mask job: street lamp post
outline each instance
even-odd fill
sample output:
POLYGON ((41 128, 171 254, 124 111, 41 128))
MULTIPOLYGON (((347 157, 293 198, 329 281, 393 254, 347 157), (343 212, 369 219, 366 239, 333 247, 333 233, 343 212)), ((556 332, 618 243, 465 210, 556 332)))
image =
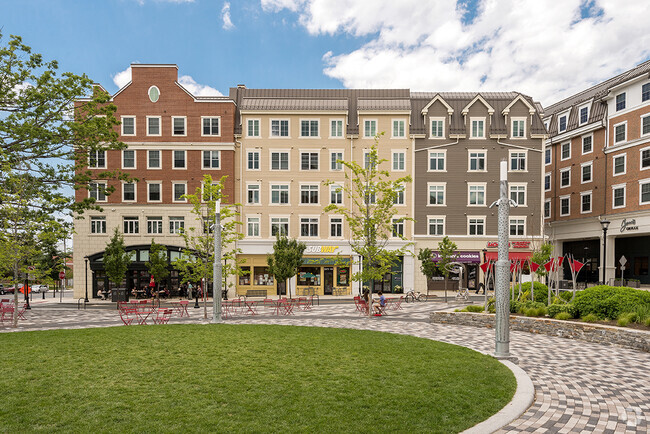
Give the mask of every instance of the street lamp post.
POLYGON ((84 302, 87 303, 89 302, 88 295, 88 258, 87 256, 83 259, 85 259, 85 297, 84 302))
POLYGON ((607 256, 606 249, 606 241, 608 226, 609 226, 611 222, 610 221, 605 219, 600 221, 601 226, 603 230, 603 262, 602 266, 603 274, 602 273, 603 279, 603 284, 606 284, 606 254, 607 256))

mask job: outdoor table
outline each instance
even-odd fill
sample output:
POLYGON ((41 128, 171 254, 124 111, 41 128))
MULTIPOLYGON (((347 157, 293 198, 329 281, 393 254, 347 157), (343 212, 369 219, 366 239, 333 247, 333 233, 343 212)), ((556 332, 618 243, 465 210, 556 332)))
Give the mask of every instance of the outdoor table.
POLYGON ((172 301, 171 303, 176 313, 178 313, 180 317, 187 316, 189 317, 188 307, 189 303, 189 301, 185 300, 182 300, 178 301, 172 301))
POLYGON ((243 313, 245 314, 258 315, 257 308, 257 307, 259 303, 258 301, 244 301, 245 307, 248 309, 243 313))

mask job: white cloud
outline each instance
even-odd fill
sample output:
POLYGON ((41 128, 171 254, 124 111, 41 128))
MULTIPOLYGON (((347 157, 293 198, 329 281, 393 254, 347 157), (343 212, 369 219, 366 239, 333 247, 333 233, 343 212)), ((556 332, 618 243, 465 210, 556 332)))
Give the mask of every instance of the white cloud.
MULTIPOLYGON (((216 89, 207 85, 199 84, 189 75, 184 75, 179 78, 178 82, 194 96, 222 96, 223 94, 216 89)), ((123 71, 117 73, 112 76, 114 84, 120 89, 131 81, 131 67, 129 66, 123 71)))
POLYGON ((123 71, 117 73, 112 76, 113 81, 116 86, 120 89, 130 82, 132 77, 131 72, 131 67, 129 66, 123 71))
POLYGON ((229 2, 225 2, 223 6, 221 11, 223 24, 222 27, 225 30, 229 30, 235 27, 231 20, 230 11, 230 4, 229 2))
POLYGON ((454 0, 301 0, 260 0, 264 11, 290 10, 297 13, 299 22, 312 36, 346 34, 371 39, 356 50, 337 54, 327 53, 323 56, 326 75, 339 80, 347 87, 406 87, 416 90, 444 91, 515 90, 528 94, 545 104, 549 104, 632 67, 650 57, 650 34, 643 16, 650 16, 650 2, 643 0, 565 0, 561 2, 532 0, 480 0, 475 17, 469 22, 464 20, 466 10, 454 0))

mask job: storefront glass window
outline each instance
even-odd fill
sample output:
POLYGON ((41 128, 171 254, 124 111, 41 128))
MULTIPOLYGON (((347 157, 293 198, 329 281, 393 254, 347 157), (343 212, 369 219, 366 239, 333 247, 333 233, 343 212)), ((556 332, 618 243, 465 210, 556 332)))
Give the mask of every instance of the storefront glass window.
POLYGON ((300 267, 298 275, 298 286, 320 286, 320 279, 321 267, 300 267))
POLYGON ((243 266, 245 267, 241 267, 243 274, 239 276, 239 285, 250 285, 251 283, 250 267, 248 266, 243 266))
POLYGON ((252 284, 262 286, 272 286, 274 283, 273 276, 268 273, 268 267, 254 267, 254 280, 252 284))
POLYGON ((337 286, 348 286, 349 284, 349 269, 348 267, 342 268, 344 267, 340 267, 338 268, 337 279, 337 286))

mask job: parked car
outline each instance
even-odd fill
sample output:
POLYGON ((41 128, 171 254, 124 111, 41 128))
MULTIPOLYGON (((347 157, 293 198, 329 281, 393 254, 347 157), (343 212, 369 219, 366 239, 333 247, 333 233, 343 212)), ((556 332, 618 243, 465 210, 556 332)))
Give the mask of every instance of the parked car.
POLYGON ((47 292, 49 290, 49 286, 45 284, 36 284, 31 286, 32 292, 37 293, 47 292))
POLYGON ((8 286, 1 289, 0 290, 0 295, 9 294, 13 294, 15 290, 15 287, 13 286, 8 286))

